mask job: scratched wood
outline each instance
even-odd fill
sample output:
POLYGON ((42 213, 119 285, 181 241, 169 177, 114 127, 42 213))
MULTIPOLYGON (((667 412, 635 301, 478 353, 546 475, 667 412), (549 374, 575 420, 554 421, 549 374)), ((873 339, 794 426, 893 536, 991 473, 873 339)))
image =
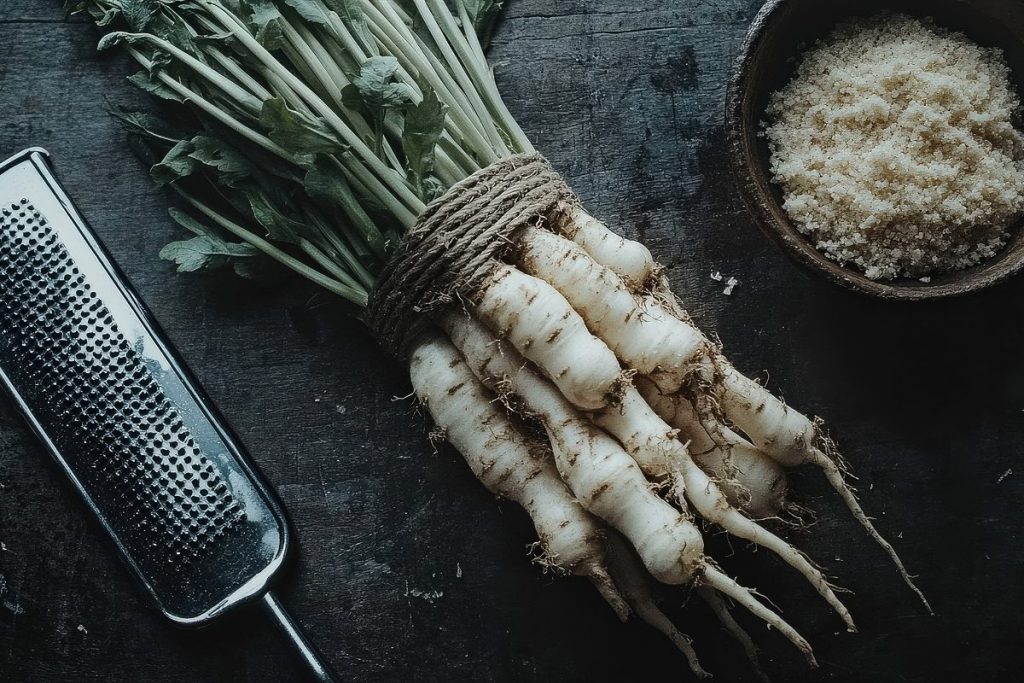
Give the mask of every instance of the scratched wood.
MULTIPOLYGON (((511 0, 493 46, 501 86, 515 116, 596 213, 651 246, 701 325, 719 334, 737 365, 751 371, 770 370, 770 382, 794 403, 827 417, 861 483, 862 498, 934 601, 939 617, 926 617, 879 550, 868 541, 812 471, 792 477, 799 499, 819 510, 819 523, 796 540, 846 587, 862 632, 851 636, 798 578, 776 560, 716 536, 708 541, 727 569, 771 596, 817 647, 823 671, 810 674, 784 641, 745 618, 765 650, 769 670, 779 681, 861 681, 1010 680, 1023 633, 1024 557, 1020 544, 1024 435, 1024 279, 959 302, 897 306, 854 297, 797 269, 755 230, 734 193, 724 155, 722 105, 728 68, 759 0, 658 0, 653 3, 511 0), (709 276, 716 271, 741 280, 731 298, 709 276)), ((297 283, 281 291, 217 276, 184 279, 155 257, 162 243, 176 233, 166 216, 167 198, 152 189, 103 107, 138 100, 123 80, 130 66, 120 58, 95 55, 96 30, 84 23, 62 24, 59 3, 46 0, 5 0, 0 8, 0 155, 34 144, 48 147, 67 186, 281 494, 294 519, 300 551, 282 589, 283 599, 348 679, 371 681, 669 680, 684 677, 685 665, 667 642, 640 624, 620 625, 585 584, 545 576, 527 561, 530 525, 513 505, 494 502, 449 449, 434 454, 407 402, 393 400, 409 391, 404 375, 334 303, 297 283)), ((97 528, 7 406, 0 421, 0 681, 302 681, 277 634, 252 615, 197 633, 168 627, 144 605, 97 528)), ((706 665, 722 680, 749 680, 744 658, 697 603, 682 608, 685 592, 664 591, 664 606, 695 638, 706 665)))

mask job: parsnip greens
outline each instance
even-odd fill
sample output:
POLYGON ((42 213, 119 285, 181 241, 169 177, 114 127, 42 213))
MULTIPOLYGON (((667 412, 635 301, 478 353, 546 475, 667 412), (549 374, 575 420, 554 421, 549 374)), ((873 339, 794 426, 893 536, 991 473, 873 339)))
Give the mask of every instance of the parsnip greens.
MULTIPOLYGON (((853 619, 822 571, 758 519, 787 512, 785 468, 809 462, 822 468, 859 520, 888 550, 909 583, 901 563, 861 510, 817 425, 735 371, 681 309, 647 248, 614 234, 564 193, 556 204, 504 237, 496 253, 464 240, 487 258, 476 266, 483 275, 437 295, 434 307, 415 310, 434 325, 407 350, 415 394, 486 486, 526 507, 537 527, 545 566, 589 578, 622 618, 632 612, 665 634, 685 653, 695 674, 704 675, 690 643, 655 606, 647 588, 648 573, 666 584, 695 584, 748 653, 754 649, 719 597, 724 594, 768 623, 814 661, 809 643, 753 593, 728 577, 706 553, 694 515, 774 552, 804 576, 852 631, 853 619)), ((188 213, 172 208, 172 217, 192 234, 160 252, 185 272, 228 266, 248 277, 269 257, 362 309, 377 294, 382 270, 421 217, 443 214, 453 243, 472 216, 468 203, 444 213, 477 180, 506 200, 519 162, 545 165, 503 103, 484 53, 501 3, 481 0, 73 0, 70 10, 88 12, 107 32, 99 47, 122 46, 142 67, 130 82, 164 101, 163 116, 116 111, 151 162, 153 181, 177 193, 188 213)), ((433 278, 432 263, 421 263, 422 278, 433 278)))

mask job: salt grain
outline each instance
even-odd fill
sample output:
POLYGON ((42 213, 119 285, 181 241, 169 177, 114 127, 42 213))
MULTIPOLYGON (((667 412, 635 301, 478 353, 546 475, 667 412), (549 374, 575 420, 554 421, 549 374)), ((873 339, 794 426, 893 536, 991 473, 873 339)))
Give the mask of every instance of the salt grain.
POLYGON ((963 36, 907 16, 885 13, 863 22, 842 25, 803 56, 793 80, 771 97, 765 134, 771 150, 774 179, 784 189, 784 207, 797 226, 829 259, 859 268, 871 279, 915 278, 968 267, 993 257, 1006 243, 1009 227, 1024 210, 1024 136, 1012 126, 1021 102, 1010 83, 1010 72, 1001 51, 979 46, 963 36))

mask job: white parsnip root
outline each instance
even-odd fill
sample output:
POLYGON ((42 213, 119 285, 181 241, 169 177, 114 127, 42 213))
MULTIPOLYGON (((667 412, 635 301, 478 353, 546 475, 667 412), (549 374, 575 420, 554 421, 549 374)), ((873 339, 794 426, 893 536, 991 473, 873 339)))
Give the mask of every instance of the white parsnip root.
POLYGON ((726 428, 723 432, 724 443, 716 443, 701 424, 690 401, 680 394, 663 394, 651 381, 638 377, 635 384, 651 408, 671 426, 679 431, 681 439, 688 443, 693 458, 702 469, 717 482, 731 505, 755 519, 775 518, 786 506, 787 478, 783 467, 760 452, 745 439, 726 428))
POLYGON ((536 277, 548 281, 577 310, 590 329, 609 345, 623 364, 638 371, 665 393, 680 391, 691 396, 699 422, 725 456, 727 476, 734 450, 743 450, 742 440, 720 421, 720 416, 741 430, 762 453, 786 468, 810 463, 820 467, 858 521, 892 559, 902 577, 930 612, 931 608, 891 545, 880 535, 862 509, 834 459, 825 454, 817 426, 811 420, 786 405, 758 383, 738 373, 691 322, 675 315, 654 296, 637 296, 611 268, 602 265, 576 243, 534 227, 525 231, 516 254, 517 266, 536 277))
POLYGON ((660 471, 678 478, 675 487, 679 495, 686 497, 680 504, 690 503, 703 518, 719 526, 733 535, 769 549, 802 574, 838 613, 849 631, 857 631, 852 616, 836 594, 826 578, 807 558, 784 540, 741 513, 730 504, 716 483, 695 464, 686 447, 677 439, 673 430, 656 414, 635 389, 627 390, 620 407, 605 409, 594 418, 597 423, 620 441, 650 476, 656 477, 660 471))
POLYGON ((657 265, 648 249, 641 243, 626 239, 613 232, 604 224, 579 207, 562 207, 561 212, 568 217, 560 223, 559 232, 579 245, 598 263, 609 268, 636 288, 643 287, 657 270, 657 265))
POLYGON ((594 519, 578 506, 561 481, 543 444, 538 444, 517 428, 471 372, 457 350, 439 335, 422 340, 410 358, 410 376, 417 396, 447 440, 458 449, 480 481, 495 494, 513 500, 525 508, 532 518, 544 552, 543 559, 546 565, 561 571, 589 578, 620 617, 628 616, 628 606, 610 576, 606 565, 602 531, 594 519))
POLYGON ((742 375, 726 362, 722 360, 722 387, 719 400, 725 415, 742 430, 768 455, 784 466, 814 465, 822 469, 827 479, 843 500, 853 515, 890 557, 904 581, 915 593, 931 614, 932 609, 922 591, 918 588, 893 547, 877 530, 861 506, 836 460, 827 454, 828 442, 820 435, 818 426, 808 418, 790 407, 772 394, 762 385, 742 375))
MULTIPOLYGON (((805 638, 748 590, 726 576, 704 552, 703 539, 690 511, 735 536, 770 550, 801 574, 835 610, 850 631, 855 630, 853 618, 822 571, 784 539, 755 520, 788 515, 786 468, 809 463, 822 467, 858 519, 891 554, 908 581, 901 562, 863 514, 835 461, 825 454, 817 426, 733 369, 710 342, 662 291, 649 292, 658 270, 653 260, 579 209, 570 209, 557 234, 536 226, 521 230, 508 263, 498 262, 464 311, 453 307, 435 318, 450 340, 467 374, 501 400, 487 409, 496 415, 505 408, 542 427, 550 445, 556 477, 584 514, 594 515, 623 536, 614 543, 635 550, 646 572, 667 585, 695 584, 727 628, 753 659, 755 646, 728 613, 722 595, 752 612, 794 643, 813 666, 815 657, 805 638)), ((621 549, 610 556, 612 583, 635 613, 668 636, 687 657, 696 673, 702 672, 690 642, 639 591, 638 569, 621 549)), ((497 417, 470 417, 472 424, 492 424, 497 417)), ((540 532, 544 513, 532 510, 540 532)), ((491 474, 477 471, 486 484, 491 474)))
POLYGON ((503 338, 508 340, 522 355, 538 365, 573 404, 585 409, 596 409, 615 402, 627 380, 613 353, 590 332, 580 316, 558 291, 545 281, 529 276, 507 265, 496 265, 494 273, 481 289, 475 308, 475 314, 503 338))
MULTIPOLYGON (((522 402, 527 412, 539 419, 551 440, 558 469, 575 496, 586 509, 604 520, 628 538, 650 573, 661 582, 675 585, 703 581, 733 597, 744 595, 741 604, 776 628, 813 661, 809 645, 791 626, 757 600, 753 593, 741 587, 715 568, 704 554, 702 537, 690 518, 684 502, 677 511, 654 492, 637 461, 626 452, 622 445, 582 415, 560 395, 554 385, 529 368, 523 359, 511 349, 503 352, 501 345, 483 326, 464 314, 449 312, 438 321, 454 343, 462 352, 471 369, 485 385, 514 394, 522 402)), ((635 390, 629 389, 626 396, 635 396, 635 390)))
POLYGON ((517 264, 524 271, 551 284, 581 316, 589 329, 595 332, 612 350, 622 363, 655 381, 662 390, 671 391, 681 387, 692 364, 704 356, 708 341, 696 329, 672 316, 651 297, 638 300, 615 272, 596 263, 583 248, 569 240, 538 228, 524 230, 516 258, 517 264))

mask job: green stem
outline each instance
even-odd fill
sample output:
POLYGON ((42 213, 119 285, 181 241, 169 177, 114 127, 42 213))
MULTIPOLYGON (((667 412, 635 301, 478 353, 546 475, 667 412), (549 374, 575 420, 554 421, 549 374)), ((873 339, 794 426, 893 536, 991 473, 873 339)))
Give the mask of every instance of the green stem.
POLYGON ((224 229, 290 269, 317 284, 345 298, 361 308, 366 306, 368 296, 366 292, 355 289, 327 276, 283 251, 264 239, 225 217, 204 203, 198 200, 176 185, 171 185, 185 201, 224 229))
POLYGON ((454 121, 456 129, 452 131, 453 136, 461 137, 485 164, 498 160, 483 132, 483 125, 459 87, 451 78, 444 67, 395 14, 390 2, 385 0, 381 2, 383 12, 392 14, 388 18, 366 0, 364 6, 371 27, 400 61, 408 61, 407 66, 415 71, 431 85, 440 98, 448 107, 450 118, 454 121))
POLYGON ((302 238, 299 243, 299 248, 311 258, 322 268, 329 274, 335 277, 338 281, 354 290, 362 290, 361 285, 346 271, 309 240, 302 238))
MULTIPOLYGON (((490 105, 499 118, 504 128, 512 138, 519 152, 535 152, 534 146, 508 109, 498 89, 475 30, 466 9, 464 0, 456 0, 460 20, 464 29, 464 36, 468 50, 467 58, 471 68, 475 75, 474 79, 482 90, 490 105)), ((444 18, 454 31, 458 33, 450 14, 444 13, 444 18)))
MULTIPOLYGON (((304 83, 275 59, 251 34, 247 28, 239 22, 235 16, 210 0, 197 0, 221 19, 224 24, 224 30, 231 32, 253 55, 279 76, 333 128, 351 148, 367 169, 377 176, 411 212, 418 215, 425 207, 405 180, 384 164, 334 111, 304 83)), ((363 173, 362 169, 352 168, 355 173, 363 173)))
MULTIPOLYGON (((265 136, 253 130, 225 112, 195 91, 189 88, 164 72, 160 71, 156 74, 159 81, 173 91, 184 100, 192 103, 198 108, 216 120, 255 144, 280 157, 294 164, 296 159, 287 151, 265 136)), ((152 68, 152 63, 145 55, 131 47, 128 52, 146 69, 152 68)))
POLYGON ((424 0, 413 0, 423 22, 438 48, 444 57, 456 80, 461 86, 475 111, 479 112, 487 136, 495 153, 500 158, 507 156, 509 151, 506 143, 494 125, 492 118, 486 114, 487 110, 471 80, 454 53, 444 33, 436 21, 431 11, 424 0))

